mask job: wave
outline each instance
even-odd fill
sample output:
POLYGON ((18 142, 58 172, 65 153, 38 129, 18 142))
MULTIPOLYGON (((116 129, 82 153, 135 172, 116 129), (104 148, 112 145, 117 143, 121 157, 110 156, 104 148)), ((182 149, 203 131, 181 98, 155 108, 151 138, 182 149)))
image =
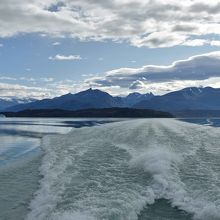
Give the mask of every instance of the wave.
POLYGON ((212 126, 213 125, 213 121, 209 120, 211 119, 206 119, 206 123, 203 125, 212 126))
POLYGON ((66 135, 51 135, 44 138, 42 146, 45 152, 40 171, 43 177, 40 183, 40 187, 30 205, 31 210, 27 216, 27 220, 62 219, 68 219, 91 220, 95 219, 124 220, 136 220, 143 208, 154 203, 159 199, 168 199, 172 206, 192 214, 194 219, 215 220, 220 219, 220 150, 219 146, 220 140, 220 129, 183 122, 173 119, 141 119, 102 125, 97 127, 74 129, 66 135))

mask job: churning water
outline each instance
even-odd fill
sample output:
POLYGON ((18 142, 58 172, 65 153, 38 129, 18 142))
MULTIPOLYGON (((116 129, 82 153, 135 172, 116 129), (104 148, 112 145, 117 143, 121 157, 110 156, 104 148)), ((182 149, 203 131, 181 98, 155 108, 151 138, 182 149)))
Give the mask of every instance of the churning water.
MULTIPOLYGON (((48 135, 44 137, 41 144, 44 154, 42 160, 28 162, 28 167, 34 167, 36 171, 37 163, 40 161, 40 184, 37 188, 33 183, 35 194, 29 205, 29 209, 24 218, 28 220, 166 220, 187 220, 191 219, 210 220, 220 220, 220 128, 194 124, 172 119, 139 119, 134 120, 118 122, 92 127, 74 128, 67 134, 48 135)), ((37 174, 29 173, 29 177, 37 174)))
POLYGON ((29 205, 34 193, 39 187, 39 181, 42 177, 39 172, 39 168, 43 154, 43 152, 40 147, 42 139, 45 135, 54 134, 68 133, 72 127, 91 126, 111 121, 112 120, 104 121, 101 119, 67 119, 35 118, 16 118, 1 118, 0 121, 0 220, 24 220, 29 210, 29 205))

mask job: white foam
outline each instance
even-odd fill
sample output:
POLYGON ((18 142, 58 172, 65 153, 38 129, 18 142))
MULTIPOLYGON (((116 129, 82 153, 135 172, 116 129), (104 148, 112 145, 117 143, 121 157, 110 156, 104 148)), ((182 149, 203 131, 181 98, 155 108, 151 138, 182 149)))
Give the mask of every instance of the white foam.
POLYGON ((84 214, 79 212, 65 212, 63 213, 54 213, 51 218, 51 219, 56 220, 96 220, 88 214, 84 214))
POLYGON ((146 204, 152 204, 157 199, 164 198, 170 200, 172 205, 193 214, 196 219, 220 219, 220 191, 218 179, 214 170, 218 168, 218 164, 213 162, 211 157, 220 154, 218 143, 220 143, 220 130, 203 126, 191 124, 175 120, 165 119, 151 119, 147 120, 135 120, 104 125, 98 127, 74 129, 71 133, 65 135, 51 136, 44 139, 43 147, 45 151, 41 172, 44 177, 41 182, 41 186, 30 206, 31 210, 27 218, 32 220, 57 219, 112 219, 117 220, 122 219, 133 220, 138 218, 138 214, 146 204), (196 183, 197 179, 201 179, 201 186, 196 183), (204 192, 204 190, 211 190, 210 194, 204 192))
POLYGON ((48 216, 55 207, 57 202, 60 198, 60 195, 65 188, 64 186, 69 180, 68 176, 62 176, 61 181, 57 182, 61 176, 65 171, 66 167, 72 163, 72 158, 64 157, 66 158, 61 158, 53 149, 55 143, 51 144, 52 139, 56 136, 48 136, 43 139, 45 149, 45 155, 43 159, 42 165, 40 168, 41 173, 44 177, 40 183, 42 187, 38 191, 34 200, 31 202, 30 207, 33 211, 28 214, 27 219, 47 219, 48 216), (53 185, 56 183, 60 185, 59 190, 60 191, 56 191, 56 186, 53 185))

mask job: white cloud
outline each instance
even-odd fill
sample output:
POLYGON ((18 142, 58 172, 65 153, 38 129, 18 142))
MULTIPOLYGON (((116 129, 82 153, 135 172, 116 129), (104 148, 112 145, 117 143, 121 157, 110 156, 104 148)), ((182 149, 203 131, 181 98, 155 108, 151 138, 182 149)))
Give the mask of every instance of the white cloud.
POLYGON ((13 77, 4 76, 0 76, 0 80, 5 80, 16 81, 17 79, 13 77))
POLYGON ((50 97, 52 93, 49 89, 37 87, 23 86, 25 85, 16 84, 0 83, 0 97, 2 98, 9 97, 28 98, 32 98, 41 99, 46 97, 50 97))
POLYGON ((1 42, 0 45, 0 47, 3 47, 4 46, 1 42))
POLYGON ((50 82, 54 81, 54 78, 50 77, 48 78, 40 78, 41 81, 46 82, 50 82))
POLYGON ((212 40, 210 43, 211 46, 220 46, 220 41, 212 40))
POLYGON ((122 93, 127 93, 133 91, 145 92, 150 91, 159 94, 169 91, 182 88, 189 86, 208 86, 220 87, 220 50, 215 52, 194 56, 193 56, 185 60, 180 60, 175 62, 171 65, 165 66, 161 66, 149 65, 138 68, 122 68, 113 70, 106 72, 104 76, 97 77, 93 77, 85 80, 85 84, 89 86, 94 87, 101 89, 107 89, 117 88, 117 91, 119 91, 118 87, 122 93))
MULTIPOLYGON (((60 81, 55 81, 54 78, 50 77, 44 77, 36 79, 34 78, 22 77, 16 78, 4 76, 0 76, 0 80, 2 80, 2 82, 0 82, 0 98, 10 98, 14 97, 21 98, 33 98, 37 99, 50 98, 62 95, 71 92, 75 92, 79 91, 83 89, 82 84, 83 83, 76 83, 75 81, 68 79, 60 81)), ((89 74, 88 76, 93 76, 89 74)))
POLYGON ((59 42, 55 42, 51 45, 56 46, 61 45, 61 43, 59 42))
POLYGON ((61 0, 57 1, 47 0, 0 0, 0 37, 8 37, 16 35, 20 33, 38 33, 42 36, 72 37, 84 40, 102 40, 125 41, 137 47, 170 47, 178 45, 200 46, 204 44, 216 44, 207 38, 207 36, 214 35, 220 36, 220 26, 219 22, 220 16, 220 0, 211 1, 201 0, 186 0, 182 1, 174 0, 109 0, 102 1, 98 0, 61 0))
POLYGON ((32 77, 20 77, 19 80, 30 82, 35 82, 38 80, 32 77))
POLYGON ((40 82, 41 80, 40 86, 33 86, 16 83, 4 83, 0 82, 0 98, 9 98, 13 97, 22 98, 34 98, 36 99, 51 98, 63 95, 70 92, 74 93, 84 89, 81 83, 76 83, 75 81, 71 80, 67 80, 57 81, 55 82, 53 78, 41 78, 37 81, 40 82))
POLYGON ((82 57, 79 55, 69 55, 67 56, 58 54, 54 56, 51 56, 47 59, 52 60, 58 60, 63 61, 68 60, 66 61, 71 60, 82 60, 82 57))
POLYGON ((174 33, 164 32, 166 31, 162 31, 160 32, 155 32, 151 33, 146 37, 138 37, 132 40, 132 44, 135 46, 140 47, 146 46, 150 48, 163 47, 171 47, 177 45, 183 44, 186 40, 187 38, 187 36, 183 35, 178 35, 174 33))
POLYGON ((188 40, 183 43, 183 45, 188 46, 201 46, 206 44, 210 44, 210 45, 214 46, 210 41, 203 39, 196 39, 192 40, 188 40))

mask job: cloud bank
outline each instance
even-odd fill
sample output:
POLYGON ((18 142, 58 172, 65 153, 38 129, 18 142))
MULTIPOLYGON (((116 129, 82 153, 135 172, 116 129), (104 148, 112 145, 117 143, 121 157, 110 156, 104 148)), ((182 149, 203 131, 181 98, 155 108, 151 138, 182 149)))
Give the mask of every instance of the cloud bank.
POLYGON ((50 89, 43 88, 39 87, 36 87, 26 86, 18 84, 0 83, 0 98, 6 99, 11 97, 24 98, 32 98, 39 99, 46 98, 51 96, 51 92, 50 89))
POLYGON ((41 99, 43 98, 59 96, 70 92, 75 93, 92 87, 108 92, 113 95, 127 95, 128 93, 135 92, 145 93, 152 92, 155 94, 164 94, 173 91, 192 86, 199 87, 212 86, 210 87, 220 88, 220 51, 216 51, 214 52, 193 56, 185 60, 181 60, 174 62, 170 65, 164 66, 148 65, 138 68, 123 68, 112 70, 102 74, 102 76, 95 76, 91 74, 84 75, 84 77, 88 77, 83 81, 76 81, 69 79, 57 81, 53 78, 41 78, 39 79, 22 77, 18 78, 9 77, 9 76, 0 75, 0 79, 5 82, 0 83, 0 97, 13 97, 26 98, 28 97, 41 99), (26 86, 24 85, 26 81, 31 83, 35 86, 26 86))
POLYGON ((186 0, 182 1, 174 0, 73 0, 21 0, 0 0, 0 37, 11 37, 19 34, 34 33, 42 33, 43 35, 65 37, 70 37, 77 38, 81 40, 93 40, 100 41, 108 39, 119 42, 124 41, 137 47, 148 47, 152 48, 159 47, 170 47, 178 45, 197 46, 205 45, 220 46, 220 42, 219 38, 220 32, 220 0, 211 1, 199 0, 186 0))
POLYGON ((149 91, 153 92, 157 94, 161 94, 178 89, 190 86, 207 86, 220 87, 220 51, 215 52, 194 56, 193 56, 185 60, 180 60, 175 62, 171 65, 165 66, 161 66, 149 65, 138 68, 122 68, 113 70, 106 72, 104 76, 98 77, 94 77, 86 80, 85 83, 92 87, 96 87, 96 88, 112 90, 112 92, 130 92, 134 91, 145 92, 149 91))

